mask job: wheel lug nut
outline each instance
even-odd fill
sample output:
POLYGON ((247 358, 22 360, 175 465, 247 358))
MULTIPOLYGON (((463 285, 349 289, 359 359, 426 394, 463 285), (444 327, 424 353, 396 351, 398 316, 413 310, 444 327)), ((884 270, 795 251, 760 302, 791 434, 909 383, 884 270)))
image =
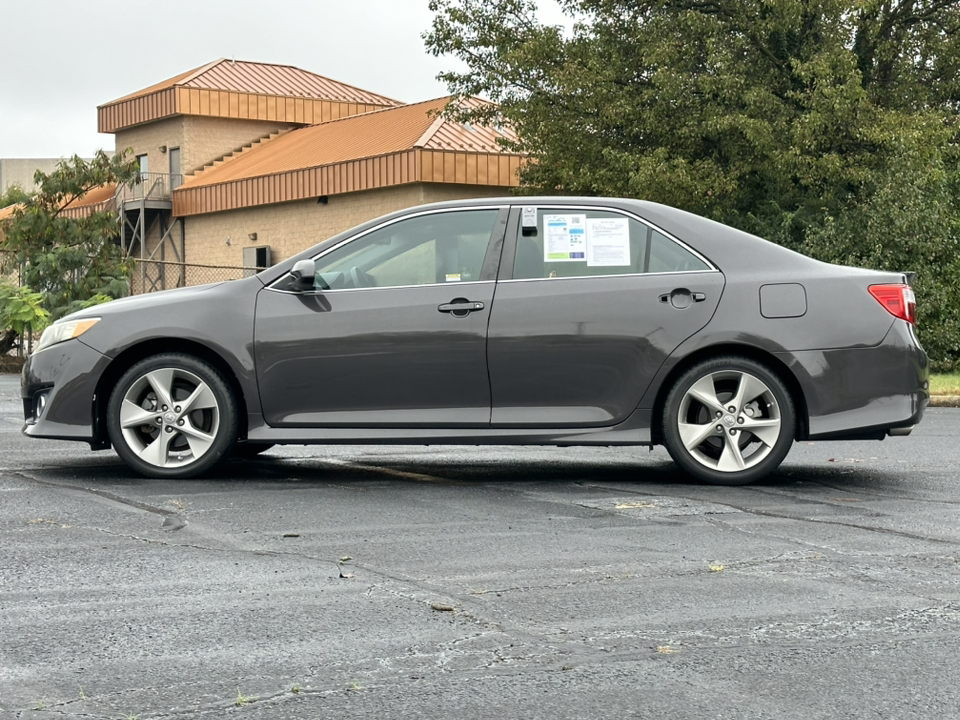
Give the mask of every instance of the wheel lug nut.
POLYGON ((742 416, 738 418, 738 423, 743 424, 745 421, 743 417, 742 416))
POLYGON ((731 429, 730 431, 730 435, 733 436, 734 436, 737 434, 737 430, 735 429, 731 429))
POLYGON ((164 405, 162 405, 162 409, 164 412, 168 410, 168 406, 164 405))
POLYGON ((185 420, 181 419, 177 421, 177 425, 179 426, 183 426, 184 425, 184 421, 185 420))
POLYGON ((736 412, 736 408, 735 407, 731 405, 728 409, 730 413, 734 413, 736 412))
POLYGON ((716 430, 717 428, 717 431, 722 433, 723 429, 721 425, 717 425, 716 430))
POLYGON ((155 420, 156 424, 158 424, 158 425, 162 424, 162 417, 157 417, 155 420))
POLYGON ((716 417, 719 418, 722 416, 722 412, 718 411, 716 413, 716 417))
POLYGON ((172 427, 168 426, 165 429, 167 433, 171 433, 173 431, 172 427))
POLYGON ((181 406, 176 406, 174 411, 178 413, 181 412, 181 406))

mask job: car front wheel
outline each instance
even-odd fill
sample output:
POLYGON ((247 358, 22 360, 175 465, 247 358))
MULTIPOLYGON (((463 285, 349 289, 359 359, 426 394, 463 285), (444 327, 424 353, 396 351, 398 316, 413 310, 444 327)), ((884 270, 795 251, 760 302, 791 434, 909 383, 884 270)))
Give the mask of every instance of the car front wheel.
POLYGON ((795 411, 790 395, 782 381, 764 365, 743 357, 727 356, 701 362, 687 370, 677 381, 669 392, 664 408, 663 433, 666 448, 676 463, 696 478, 716 485, 742 485, 757 481, 777 468, 789 450, 795 436, 795 411))
POLYGON ((147 358, 132 366, 119 380, 110 398, 107 410, 108 433, 118 455, 134 470, 149 477, 168 478, 188 478, 204 472, 230 451, 237 434, 237 407, 232 392, 220 373, 209 364, 195 357, 176 352, 147 358))

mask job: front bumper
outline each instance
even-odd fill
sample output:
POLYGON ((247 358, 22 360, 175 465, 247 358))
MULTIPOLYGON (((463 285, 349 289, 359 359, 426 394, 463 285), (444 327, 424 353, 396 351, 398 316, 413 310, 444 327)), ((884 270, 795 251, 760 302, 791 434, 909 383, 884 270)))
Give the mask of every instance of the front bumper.
POLYGON ((95 407, 97 383, 110 361, 108 357, 94 350, 76 338, 50 347, 29 357, 21 372, 21 394, 24 410, 23 433, 31 437, 85 441, 93 443, 95 439, 95 407))

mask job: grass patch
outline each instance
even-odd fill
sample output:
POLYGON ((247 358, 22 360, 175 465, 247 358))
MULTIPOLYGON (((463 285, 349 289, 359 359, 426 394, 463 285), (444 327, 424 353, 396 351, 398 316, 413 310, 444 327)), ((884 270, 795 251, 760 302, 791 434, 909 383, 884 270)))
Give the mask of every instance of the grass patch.
POLYGON ((953 372, 955 373, 931 374, 930 379, 930 391, 932 395, 960 395, 960 372, 953 372))

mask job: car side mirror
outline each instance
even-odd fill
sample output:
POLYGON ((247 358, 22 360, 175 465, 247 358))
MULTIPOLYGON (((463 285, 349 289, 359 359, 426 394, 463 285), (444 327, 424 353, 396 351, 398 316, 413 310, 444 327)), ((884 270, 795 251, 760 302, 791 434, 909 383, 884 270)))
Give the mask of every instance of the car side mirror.
POLYGON ((315 264, 314 260, 307 259, 296 262, 290 271, 290 274, 293 279, 294 288, 301 291, 314 290, 315 264))

